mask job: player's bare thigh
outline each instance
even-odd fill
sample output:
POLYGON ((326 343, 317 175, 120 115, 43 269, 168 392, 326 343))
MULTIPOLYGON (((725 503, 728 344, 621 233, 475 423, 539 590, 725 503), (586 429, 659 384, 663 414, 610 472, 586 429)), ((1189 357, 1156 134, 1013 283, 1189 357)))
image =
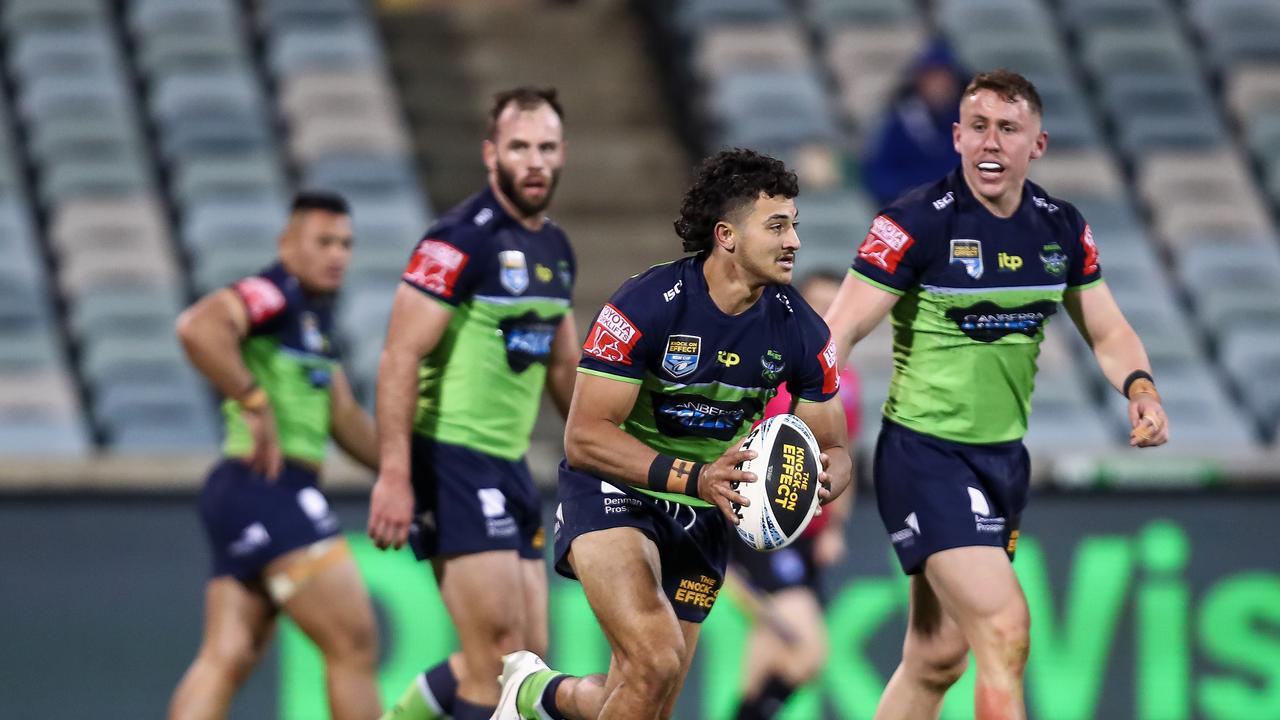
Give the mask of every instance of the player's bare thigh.
POLYGON ((286 553, 269 563, 263 574, 263 581, 273 599, 322 649, 350 653, 371 652, 376 644, 376 628, 370 599, 346 540, 342 538, 332 538, 286 553))
POLYGON ((653 542, 639 530, 629 527, 617 527, 583 534, 574 539, 568 559, 582 585, 588 601, 613 650, 616 666, 611 666, 607 688, 616 687, 619 674, 629 673, 632 667, 660 663, 674 652, 679 666, 673 669, 679 672, 685 665, 685 642, 681 624, 662 589, 659 552, 653 542))

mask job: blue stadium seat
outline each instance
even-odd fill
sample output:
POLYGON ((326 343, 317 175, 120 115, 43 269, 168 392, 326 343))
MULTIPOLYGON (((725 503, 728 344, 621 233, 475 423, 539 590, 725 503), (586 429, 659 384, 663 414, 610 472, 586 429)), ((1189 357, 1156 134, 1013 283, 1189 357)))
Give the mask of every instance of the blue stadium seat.
POLYGON ((104 0, 7 0, 3 5, 3 24, 10 35, 27 31, 51 29, 79 29, 88 26, 99 25, 107 21, 107 8, 104 0))
POLYGON ((829 32, 833 27, 846 26, 891 25, 914 20, 917 14, 915 4, 909 0, 812 0, 808 5, 808 13, 813 27, 821 32, 829 32))
POLYGON ((284 76, 302 71, 357 68, 375 66, 381 62, 379 46, 363 23, 352 23, 323 29, 286 29, 274 34, 268 48, 268 66, 275 76, 284 76))
POLYGON ((687 35, 693 35, 708 27, 723 24, 737 23, 741 24, 774 22, 786 19, 791 13, 784 0, 682 0, 676 7, 675 15, 678 26, 687 35))

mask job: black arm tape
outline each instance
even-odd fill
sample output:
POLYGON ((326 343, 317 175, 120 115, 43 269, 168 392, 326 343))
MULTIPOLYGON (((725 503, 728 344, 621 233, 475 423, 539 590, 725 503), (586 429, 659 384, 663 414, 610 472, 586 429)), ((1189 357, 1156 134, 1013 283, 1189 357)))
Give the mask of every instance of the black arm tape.
POLYGON ((698 477, 704 464, 681 459, 668 455, 658 454, 649 467, 647 478, 648 488, 657 492, 682 493, 697 498, 698 477))
POLYGON ((1122 395, 1129 399, 1129 392, 1133 383, 1141 379, 1146 379, 1154 384, 1154 380, 1150 373, 1140 369, 1130 373, 1124 381, 1122 387, 1122 395))
POLYGON ((673 456, 660 454, 655 457, 650 466, 648 471, 647 480, 648 488, 655 491, 662 492, 667 492, 667 480, 672 466, 676 460, 673 456))

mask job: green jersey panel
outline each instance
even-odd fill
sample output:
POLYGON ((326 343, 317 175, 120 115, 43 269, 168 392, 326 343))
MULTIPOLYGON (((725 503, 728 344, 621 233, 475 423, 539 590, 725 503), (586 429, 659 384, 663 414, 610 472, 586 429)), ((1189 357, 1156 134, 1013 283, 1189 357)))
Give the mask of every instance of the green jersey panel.
POLYGON ((508 299, 477 297, 458 306, 440 342, 419 368, 419 396, 414 425, 415 431, 439 441, 467 447, 508 460, 518 460, 527 451, 546 376, 546 365, 538 362, 519 363, 520 343, 526 343, 529 356, 549 352, 549 345, 568 307, 568 300, 548 298, 508 299))
MULTIPOLYGON (((318 376, 329 377, 339 368, 335 361, 327 357, 296 352, 282 347, 276 338, 267 336, 248 338, 242 345, 242 357, 259 386, 266 392, 276 421, 278 437, 283 455, 319 464, 323 462, 328 442, 330 426, 330 389, 328 383, 316 388, 313 379, 318 376)), ((226 456, 243 457, 252 454, 253 442, 238 405, 233 400, 225 400, 222 404, 226 435, 222 451, 226 456)))

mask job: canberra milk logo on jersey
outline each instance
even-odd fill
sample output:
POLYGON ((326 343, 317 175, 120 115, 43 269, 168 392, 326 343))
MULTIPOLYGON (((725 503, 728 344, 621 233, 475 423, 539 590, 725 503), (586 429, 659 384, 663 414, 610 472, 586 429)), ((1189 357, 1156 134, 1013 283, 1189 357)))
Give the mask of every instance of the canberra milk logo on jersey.
POLYGON ((984 270, 982 256, 981 241, 974 239, 950 239, 950 262, 963 265, 968 275, 975 280, 981 278, 984 270))
POLYGON ((662 367, 673 377, 679 378, 688 375, 696 370, 699 363, 701 338, 697 336, 685 335, 670 335, 668 339, 665 353, 662 362, 662 367))
POLYGON ((522 294, 528 288, 529 282, 529 275, 524 252, 513 250, 499 252, 498 256, 500 273, 499 278, 501 285, 509 292, 514 295, 522 294))

